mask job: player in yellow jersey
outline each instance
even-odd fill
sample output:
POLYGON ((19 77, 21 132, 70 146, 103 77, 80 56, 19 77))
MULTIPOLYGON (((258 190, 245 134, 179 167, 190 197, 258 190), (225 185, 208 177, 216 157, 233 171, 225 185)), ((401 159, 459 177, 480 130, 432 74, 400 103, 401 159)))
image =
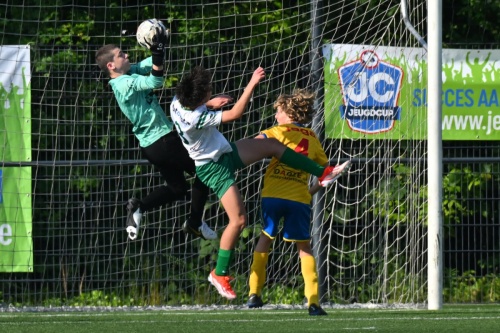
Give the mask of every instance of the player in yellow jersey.
MULTIPOLYGON (((305 295, 308 301, 308 310, 310 315, 315 316, 328 314, 319 306, 318 287, 318 279, 315 259, 312 252, 310 239, 311 197, 319 190, 319 186, 309 187, 310 174, 290 167, 273 158, 265 173, 262 194, 263 229, 261 235, 254 251, 249 282, 250 286, 249 297, 247 305, 250 309, 264 306, 261 296, 262 289, 266 279, 266 269, 270 245, 277 234, 280 220, 284 218, 284 240, 296 243, 301 263, 301 269, 305 284, 305 295)), ((329 161, 320 142, 313 130, 305 125, 311 121, 314 113, 313 106, 315 94, 303 89, 295 90, 292 95, 280 95, 275 103, 277 125, 261 132, 255 139, 274 138, 281 142, 291 149, 306 156, 321 165, 327 165, 329 161)), ((340 166, 343 171, 339 176, 349 169, 350 165, 349 161, 340 166)))

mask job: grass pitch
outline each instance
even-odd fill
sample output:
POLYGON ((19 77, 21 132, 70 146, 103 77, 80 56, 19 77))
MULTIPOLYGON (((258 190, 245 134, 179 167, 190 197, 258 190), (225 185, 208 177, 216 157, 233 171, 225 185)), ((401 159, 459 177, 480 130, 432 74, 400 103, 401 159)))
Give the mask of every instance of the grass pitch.
POLYGON ((500 305, 447 305, 440 311, 418 310, 358 309, 345 309, 325 308, 329 316, 315 317, 309 316, 306 309, 236 309, 232 308, 224 309, 211 308, 194 310, 173 309, 136 309, 131 311, 107 309, 96 311, 43 311, 37 312, 0 309, 0 331, 8 333, 29 332, 45 333, 52 332, 85 333, 102 332, 111 333, 118 332, 151 333, 164 332, 181 333, 188 332, 204 333, 211 332, 234 333, 246 332, 251 333, 268 332, 272 333, 307 332, 394 332, 412 333, 416 332, 435 333, 451 332, 455 333, 466 332, 476 332, 487 333, 500 332, 500 305))

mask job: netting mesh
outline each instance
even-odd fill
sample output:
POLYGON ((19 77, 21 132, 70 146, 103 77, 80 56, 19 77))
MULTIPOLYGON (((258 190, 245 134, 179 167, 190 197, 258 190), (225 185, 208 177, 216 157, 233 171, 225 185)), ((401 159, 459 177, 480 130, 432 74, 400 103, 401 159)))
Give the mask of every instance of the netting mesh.
MULTIPOLYGON (((190 199, 146 213, 138 241, 129 241, 125 229, 126 216, 125 203, 131 196, 141 197, 163 183, 161 177, 142 157, 128 121, 120 111, 104 76, 99 72, 94 60, 95 51, 104 44, 116 43, 136 62, 149 55, 135 40, 135 28, 144 19, 154 17, 162 20, 172 33, 167 57, 164 89, 157 92, 161 103, 167 111, 176 83, 194 65, 202 65, 213 73, 213 94, 227 94, 238 97, 256 66, 266 68, 267 79, 257 87, 245 116, 234 123, 222 125, 220 129, 230 141, 253 136, 274 124, 273 100, 281 93, 289 93, 295 88, 310 88, 318 92, 317 116, 313 127, 322 137, 325 149, 333 164, 353 159, 351 172, 328 191, 319 193, 314 199, 313 244, 317 256, 322 300, 328 302, 421 303, 425 301, 425 196, 421 195, 426 183, 426 145, 424 140, 352 138, 331 138, 324 134, 325 98, 333 98, 336 108, 341 104, 341 96, 323 95, 324 65, 323 44, 369 44, 376 52, 381 46, 419 47, 417 39, 405 29, 398 1, 274 1, 175 2, 152 1, 101 2, 88 0, 59 4, 49 1, 21 5, 11 1, 0 6, 1 18, 10 22, 0 34, 2 44, 29 44, 31 48, 32 163, 4 160, 3 167, 26 165, 32 168, 34 270, 30 273, 0 273, 0 302, 27 305, 137 305, 226 304, 207 282, 207 275, 214 266, 219 242, 193 239, 182 232, 181 227, 189 210, 190 199)), ((232 272, 239 303, 245 303, 252 249, 260 231, 260 198, 261 180, 267 160, 239 171, 238 185, 245 200, 250 222, 238 243, 232 272)), ((302 304, 304 286, 294 245, 281 241, 280 233, 271 250, 264 297, 275 304, 302 304)), ((220 234, 227 224, 227 218, 216 197, 211 195, 203 219, 220 234)), ((417 31, 425 34, 425 2, 408 1, 411 20, 417 31)), ((400 96, 400 106, 411 103, 411 96, 400 96)), ((355 60, 358 53, 345 55, 355 60)), ((333 126, 347 126, 339 120, 333 126)))

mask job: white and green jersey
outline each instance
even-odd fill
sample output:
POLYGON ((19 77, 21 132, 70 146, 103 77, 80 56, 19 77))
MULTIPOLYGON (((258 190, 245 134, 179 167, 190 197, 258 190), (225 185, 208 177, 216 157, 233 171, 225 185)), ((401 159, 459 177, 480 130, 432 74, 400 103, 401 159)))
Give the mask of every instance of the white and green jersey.
POLYGON ((147 147, 163 136, 171 132, 173 127, 165 112, 160 105, 156 96, 153 92, 153 89, 162 87, 164 78, 151 75, 145 75, 150 73, 152 68, 152 63, 151 56, 138 63, 132 65, 129 73, 120 76, 110 80, 109 84, 112 88, 116 99, 121 110, 133 125, 132 131, 139 141, 140 147, 147 147))
POLYGON ((197 166, 205 164, 213 161, 216 162, 223 154, 233 151, 227 140, 217 128, 222 123, 222 111, 209 111, 205 104, 193 110, 185 109, 175 96, 170 106, 170 116, 180 136, 185 147, 197 166))

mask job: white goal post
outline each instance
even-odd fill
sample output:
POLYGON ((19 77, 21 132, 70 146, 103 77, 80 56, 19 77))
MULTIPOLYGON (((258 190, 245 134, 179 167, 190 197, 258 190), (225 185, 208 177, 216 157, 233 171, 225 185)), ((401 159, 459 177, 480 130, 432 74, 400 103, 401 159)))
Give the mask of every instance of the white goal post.
POLYGON ((429 92, 428 105, 428 144, 429 148, 428 159, 428 189, 429 193, 428 210, 429 219, 428 226, 428 310, 441 310, 443 303, 443 241, 442 182, 442 136, 441 132, 442 126, 442 32, 442 0, 436 0, 428 3, 428 31, 433 32, 428 34, 428 88, 429 92))

